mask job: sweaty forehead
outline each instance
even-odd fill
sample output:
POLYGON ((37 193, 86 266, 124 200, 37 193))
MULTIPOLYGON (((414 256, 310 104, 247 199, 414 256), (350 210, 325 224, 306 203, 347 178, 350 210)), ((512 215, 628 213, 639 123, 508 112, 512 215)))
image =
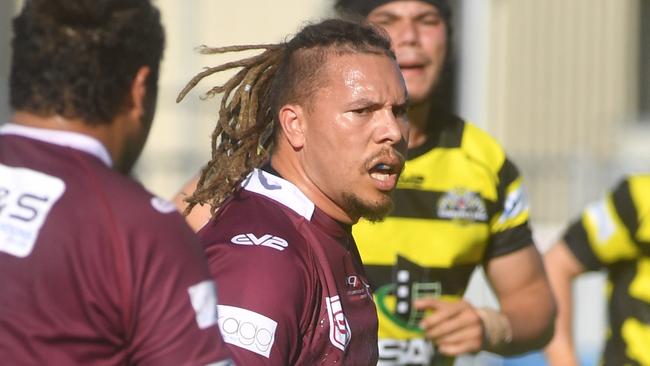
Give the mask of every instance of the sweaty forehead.
POLYGON ((321 86, 334 92, 351 97, 377 97, 388 94, 400 94, 402 85, 401 74, 395 61, 386 55, 367 53, 351 53, 347 54, 329 55, 326 60, 326 65, 321 75, 321 86))

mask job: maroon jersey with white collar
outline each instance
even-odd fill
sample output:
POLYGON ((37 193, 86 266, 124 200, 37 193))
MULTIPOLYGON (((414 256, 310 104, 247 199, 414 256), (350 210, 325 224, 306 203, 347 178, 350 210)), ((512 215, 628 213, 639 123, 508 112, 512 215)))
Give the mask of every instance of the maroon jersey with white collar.
POLYGON ((350 227, 334 220, 320 210, 293 184, 271 173, 256 169, 251 173, 238 191, 226 202, 217 215, 198 233, 205 247, 211 272, 219 284, 219 324, 224 340, 229 346, 235 362, 242 365, 372 365, 377 363, 377 322, 376 313, 350 227))
POLYGON ((141 185, 111 169, 110 155, 98 141, 82 134, 12 125, 0 126, 0 365, 90 365, 107 366, 130 365, 229 365, 226 347, 220 337, 217 325, 215 288, 197 239, 172 204, 150 194, 141 185))

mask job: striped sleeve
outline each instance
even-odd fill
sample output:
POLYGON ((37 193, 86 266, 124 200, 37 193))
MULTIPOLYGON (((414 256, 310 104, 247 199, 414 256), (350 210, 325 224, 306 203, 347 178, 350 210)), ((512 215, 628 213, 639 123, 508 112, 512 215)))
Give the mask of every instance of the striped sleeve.
POLYGON ((564 240, 569 248, 579 261, 589 270, 595 270, 614 263, 637 258, 640 253, 640 248, 633 238, 638 228, 638 222, 637 212, 631 194, 629 180, 625 179, 603 199, 587 206, 580 218, 569 227, 564 236, 564 240))
POLYGON ((516 167, 510 160, 506 158, 498 174, 498 184, 497 188, 498 198, 496 211, 490 221, 490 242, 486 254, 486 260, 495 257, 507 254, 532 244, 533 242, 532 233, 528 224, 529 212, 528 199, 523 181, 516 167))

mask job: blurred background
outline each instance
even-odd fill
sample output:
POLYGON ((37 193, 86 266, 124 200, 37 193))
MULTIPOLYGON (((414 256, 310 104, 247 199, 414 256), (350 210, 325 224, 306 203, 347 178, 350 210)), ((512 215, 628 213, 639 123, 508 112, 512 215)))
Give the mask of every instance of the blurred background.
MULTIPOLYGON (((459 114, 476 123, 497 138, 521 170, 526 180, 532 207, 532 222, 540 249, 544 251, 561 233, 561 229, 591 201, 597 199, 625 173, 636 171, 650 171, 650 0, 451 0, 455 13, 455 51, 454 101, 459 114)), ((202 101, 199 96, 231 74, 213 77, 200 84, 179 104, 174 103, 178 92, 202 68, 229 60, 228 56, 204 56, 195 52, 195 46, 270 43, 281 41, 309 20, 315 20, 332 15, 332 0, 241 0, 237 1, 197 0, 189 2, 158 0, 167 34, 167 43, 162 68, 156 121, 135 173, 145 186, 162 197, 169 198, 209 159, 210 136, 218 108, 218 99, 202 101)), ((577 281, 575 337, 584 365, 595 365, 605 335, 604 278, 603 274, 589 274, 577 281)), ((8 95, 8 77, 10 58, 11 18, 20 8, 22 0, 2 0, 0 6, 0 123, 9 120, 8 95)), ((539 353, 522 358, 505 360, 487 355, 463 358, 457 365, 544 365, 539 353)), ((476 275, 468 295, 474 303, 492 303, 493 299, 483 280, 476 275)))

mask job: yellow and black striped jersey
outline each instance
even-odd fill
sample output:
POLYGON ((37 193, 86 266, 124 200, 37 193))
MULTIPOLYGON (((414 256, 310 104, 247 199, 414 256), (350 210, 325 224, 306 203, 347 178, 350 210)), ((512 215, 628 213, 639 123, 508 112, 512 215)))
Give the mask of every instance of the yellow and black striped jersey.
POLYGON ((379 340, 380 365, 412 365, 449 364, 452 360, 438 360, 429 342, 425 341, 417 324, 423 315, 410 307, 413 298, 430 295, 451 298, 462 297, 474 268, 492 258, 518 250, 533 243, 528 223, 528 205, 522 180, 516 168, 507 158, 503 150, 493 138, 472 124, 451 116, 423 145, 409 151, 408 159, 394 195, 395 206, 393 212, 381 223, 360 222, 352 228, 373 290, 379 317, 379 340))
POLYGON ((650 175, 630 175, 603 199, 588 206, 579 219, 570 226, 564 236, 565 242, 577 259, 589 270, 608 269, 607 297, 610 328, 602 360, 604 365, 650 365, 650 175))

